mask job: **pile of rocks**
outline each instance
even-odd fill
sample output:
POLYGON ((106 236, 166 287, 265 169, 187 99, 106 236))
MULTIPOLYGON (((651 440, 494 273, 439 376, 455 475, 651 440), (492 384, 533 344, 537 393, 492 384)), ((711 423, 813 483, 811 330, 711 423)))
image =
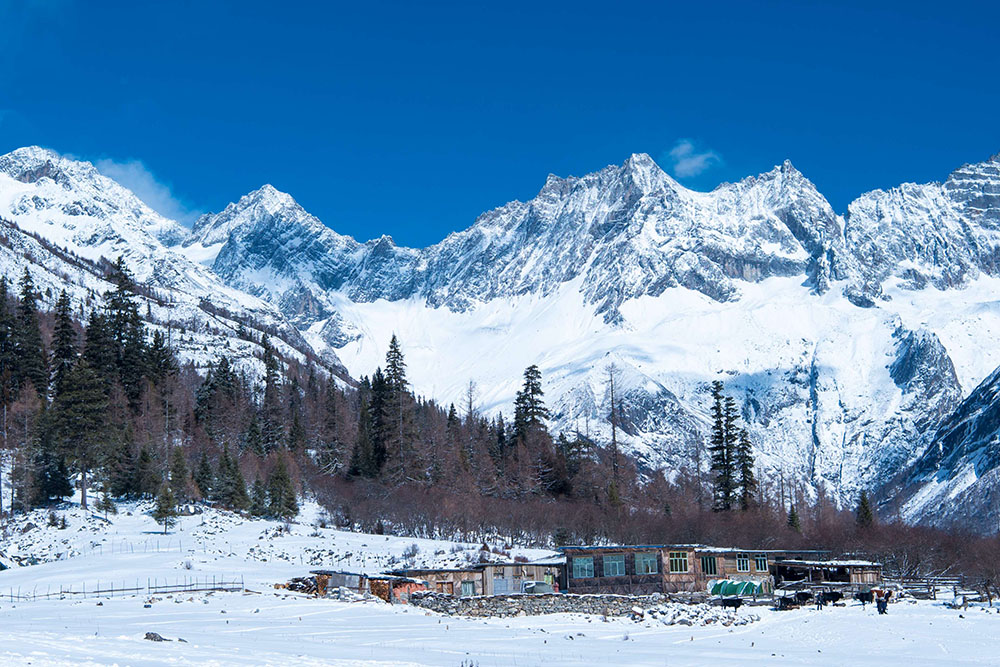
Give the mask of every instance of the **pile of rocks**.
POLYGON ((646 610, 676 605, 684 608, 689 602, 691 595, 668 595, 656 594, 647 596, 550 594, 534 595, 508 595, 465 597, 460 598, 431 592, 417 592, 410 595, 410 603, 442 614, 477 617, 502 617, 539 615, 559 613, 576 613, 607 616, 634 616, 638 613, 643 614, 646 610))
POLYGON ((668 603, 645 609, 637 607, 633 609, 633 617, 637 620, 655 620, 667 625, 703 626, 716 624, 727 627, 747 625, 760 619, 759 615, 752 613, 740 613, 735 610, 704 604, 689 604, 668 603))

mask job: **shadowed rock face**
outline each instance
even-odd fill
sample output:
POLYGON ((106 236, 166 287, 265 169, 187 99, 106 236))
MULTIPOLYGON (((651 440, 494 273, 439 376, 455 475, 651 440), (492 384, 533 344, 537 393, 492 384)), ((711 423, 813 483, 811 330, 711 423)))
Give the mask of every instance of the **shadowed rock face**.
POLYGON ((960 525, 969 530, 987 533, 995 532, 1000 518, 1000 411, 1000 369, 997 369, 972 392, 938 427, 929 446, 907 475, 902 514, 911 521, 941 526, 960 525))

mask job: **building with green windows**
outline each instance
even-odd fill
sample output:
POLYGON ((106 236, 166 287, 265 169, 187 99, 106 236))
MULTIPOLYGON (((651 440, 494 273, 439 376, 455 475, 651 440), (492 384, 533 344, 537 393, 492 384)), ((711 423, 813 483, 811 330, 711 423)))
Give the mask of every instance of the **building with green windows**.
POLYGON ((559 548, 566 558, 564 590, 569 593, 605 593, 634 595, 688 591, 709 592, 711 583, 720 580, 743 581, 752 583, 755 591, 768 594, 774 590, 774 580, 771 571, 772 563, 794 557, 819 557, 823 552, 810 551, 758 550, 685 544, 676 545, 580 546, 568 546, 559 548))

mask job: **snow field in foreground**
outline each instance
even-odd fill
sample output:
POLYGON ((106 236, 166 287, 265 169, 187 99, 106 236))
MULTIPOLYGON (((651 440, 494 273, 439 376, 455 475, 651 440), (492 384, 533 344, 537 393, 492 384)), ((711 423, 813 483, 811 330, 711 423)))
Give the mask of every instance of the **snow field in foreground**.
MULTIPOLYGON (((123 503, 110 523, 89 517, 74 504, 56 512, 68 518, 65 531, 47 525, 44 511, 30 514, 10 524, 0 550, 22 557, 32 554, 46 563, 0 571, 0 665, 391 665, 490 666, 776 664, 882 665, 997 664, 1000 643, 1000 612, 971 607, 962 613, 931 602, 893 604, 887 617, 856 605, 778 612, 760 608, 740 609, 738 615, 760 615, 760 621, 737 627, 666 626, 659 618, 637 621, 570 614, 502 619, 468 619, 440 616, 412 606, 316 599, 273 589, 273 585, 318 567, 377 571, 392 562, 402 566, 404 550, 417 543, 416 565, 456 566, 479 547, 444 541, 371 535, 314 527, 319 507, 305 502, 300 520, 287 534, 276 521, 251 520, 213 509, 185 518, 165 537, 147 514, 149 503, 123 503), (163 583, 212 577, 244 580, 251 593, 188 593, 96 599, 45 599, 10 602, 9 592, 44 594, 56 590, 143 584, 149 579, 163 583), (172 641, 155 644, 143 638, 152 631, 172 641), (20 533, 29 520, 38 527, 20 533)), ((549 551, 511 550, 511 556, 538 557, 549 551)))
POLYGON ((887 617, 857 606, 779 612, 754 610, 763 620, 741 628, 701 627, 666 627, 656 620, 640 622, 565 614, 509 619, 466 619, 438 616, 414 607, 372 602, 348 603, 266 591, 261 594, 222 593, 160 597, 147 609, 143 597, 97 601, 50 601, 16 604, 0 603, 0 663, 15 665, 281 665, 463 665, 613 665, 792 664, 913 665, 996 664, 1000 613, 971 608, 959 613, 930 602, 893 604, 887 617), (174 641, 158 643, 143 640, 148 631, 174 641))

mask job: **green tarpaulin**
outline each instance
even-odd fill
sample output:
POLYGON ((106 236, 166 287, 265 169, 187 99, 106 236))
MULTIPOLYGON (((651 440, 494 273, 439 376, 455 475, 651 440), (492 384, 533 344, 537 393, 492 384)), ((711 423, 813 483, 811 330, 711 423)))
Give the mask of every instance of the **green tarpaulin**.
POLYGON ((764 594, 762 584, 751 581, 722 580, 711 582, 710 591, 711 595, 730 596, 751 596, 764 594))

